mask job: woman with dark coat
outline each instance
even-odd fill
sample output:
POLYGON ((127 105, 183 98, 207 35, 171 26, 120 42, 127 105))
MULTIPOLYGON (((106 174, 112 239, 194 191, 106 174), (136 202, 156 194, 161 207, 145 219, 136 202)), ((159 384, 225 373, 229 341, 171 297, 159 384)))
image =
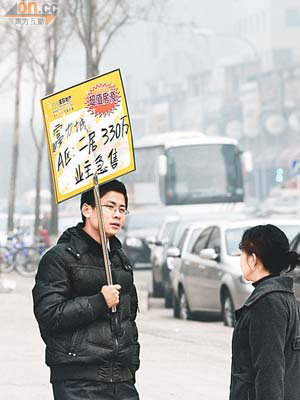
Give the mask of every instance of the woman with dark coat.
POLYGON ((284 271, 290 271, 300 264, 300 259, 297 253, 289 250, 289 243, 287 237, 280 229, 273 225, 261 225, 249 229, 244 232, 240 245, 241 253, 240 263, 244 278, 248 281, 252 281, 255 288, 243 307, 236 311, 236 323, 233 334, 232 345, 232 358, 230 396, 230 400, 300 400, 300 315, 298 305, 293 289, 293 278, 280 274, 284 271))

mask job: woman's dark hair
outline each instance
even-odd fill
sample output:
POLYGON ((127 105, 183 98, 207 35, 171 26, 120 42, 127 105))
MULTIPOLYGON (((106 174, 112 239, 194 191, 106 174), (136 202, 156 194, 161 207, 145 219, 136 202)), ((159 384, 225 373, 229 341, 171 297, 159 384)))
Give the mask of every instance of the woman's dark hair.
POLYGON ((294 251, 290 251, 288 238, 282 230, 275 226, 270 224, 265 225, 259 225, 246 230, 243 235, 239 247, 240 249, 250 255, 253 253, 260 259, 266 269, 272 274, 279 274, 283 271, 291 272, 297 265, 300 265, 300 255, 294 251))
MULTIPOLYGON (((113 180, 98 186, 100 187, 99 188, 100 198, 104 196, 106 193, 110 191, 114 191, 123 194, 125 198, 125 202, 126 210, 128 207, 128 200, 127 191, 125 185, 121 182, 117 180, 113 180)), ((95 201, 93 189, 91 189, 81 194, 80 211, 81 209, 83 204, 85 203, 93 207, 94 208, 96 204, 95 201)), ((86 219, 82 212, 81 212, 83 223, 85 224, 86 219)))

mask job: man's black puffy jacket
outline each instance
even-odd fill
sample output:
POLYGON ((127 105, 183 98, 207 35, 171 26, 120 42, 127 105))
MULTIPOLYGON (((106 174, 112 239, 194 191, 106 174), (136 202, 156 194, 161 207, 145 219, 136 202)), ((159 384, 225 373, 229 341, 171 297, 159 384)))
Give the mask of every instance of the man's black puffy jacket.
POLYGON ((33 290, 34 312, 40 328, 41 335, 46 345, 46 363, 51 369, 51 382, 70 379, 76 379, 97 380, 107 382, 118 382, 134 380, 135 371, 139 368, 139 351, 138 334, 135 321, 138 305, 136 290, 133 281, 132 269, 127 258, 121 248, 121 244, 116 237, 111 237, 109 241, 113 282, 121 285, 120 301, 117 307, 117 318, 113 317, 100 290, 106 283, 104 264, 101 245, 95 241, 82 230, 82 223, 64 232, 57 245, 50 249, 41 259, 33 290))

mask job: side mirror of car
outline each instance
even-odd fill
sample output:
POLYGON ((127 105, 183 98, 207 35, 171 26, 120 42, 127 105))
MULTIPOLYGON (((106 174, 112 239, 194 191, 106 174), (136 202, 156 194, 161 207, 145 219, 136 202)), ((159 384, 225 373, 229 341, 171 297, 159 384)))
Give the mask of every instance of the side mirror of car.
POLYGON ((162 246, 163 245, 162 241, 158 240, 156 240, 153 242, 149 244, 153 244, 157 246, 162 246))
POLYGON ((200 257, 205 259, 218 261, 219 259, 219 255, 220 254, 216 253, 215 249, 211 248, 205 248, 207 249, 202 249, 200 252, 200 257))
POLYGON ((181 253, 179 249, 175 247, 170 247, 167 251, 167 252, 166 256, 169 257, 177 258, 181 256, 181 253))
POLYGON ((153 238, 153 239, 150 236, 150 240, 153 240, 151 241, 149 243, 149 238, 148 240, 149 244, 152 244, 158 246, 163 246, 167 244, 168 242, 168 240, 166 239, 158 240, 153 238))

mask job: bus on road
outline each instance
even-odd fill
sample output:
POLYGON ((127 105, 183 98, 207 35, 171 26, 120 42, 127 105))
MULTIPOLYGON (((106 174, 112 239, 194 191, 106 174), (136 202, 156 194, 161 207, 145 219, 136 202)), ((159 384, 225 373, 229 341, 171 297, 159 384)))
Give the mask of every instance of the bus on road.
POLYGON ((211 137, 198 132, 188 132, 171 132, 145 136, 135 144, 136 171, 124 176, 122 179, 127 188, 131 205, 138 208, 151 205, 172 206, 224 203, 239 203, 244 201, 244 189, 241 164, 241 154, 236 140, 225 137, 211 137))

